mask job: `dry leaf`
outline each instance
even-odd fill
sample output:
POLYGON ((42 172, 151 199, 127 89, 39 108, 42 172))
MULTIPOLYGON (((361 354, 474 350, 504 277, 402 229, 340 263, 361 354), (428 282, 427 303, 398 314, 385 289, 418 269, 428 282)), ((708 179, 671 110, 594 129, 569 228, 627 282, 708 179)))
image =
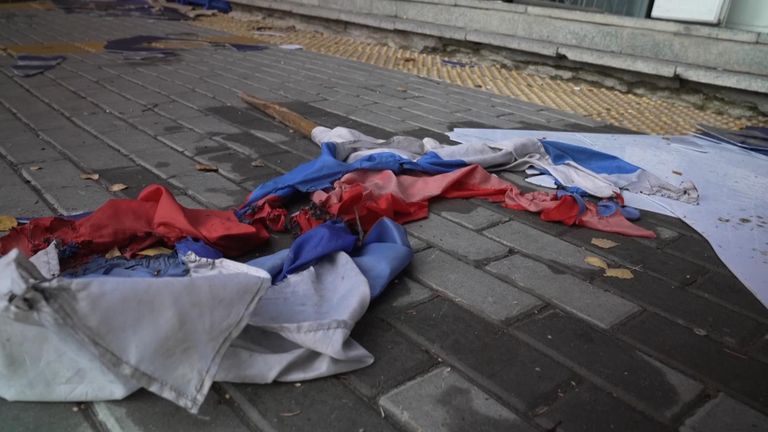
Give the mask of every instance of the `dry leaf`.
POLYGON ((602 248, 607 249, 608 249, 616 246, 620 244, 608 239, 600 238, 592 238, 591 243, 592 244, 602 248))
POLYGON ((169 254, 173 252, 172 250, 164 247, 152 247, 154 248, 149 248, 141 251, 137 253, 138 255, 151 256, 159 255, 164 254, 169 254))
POLYGON ((31 165, 29 169, 32 171, 37 171, 42 169, 42 167, 41 166, 33 165, 32 167, 31 165))
POLYGON ((584 261, 588 264, 592 266, 604 269, 608 269, 608 266, 606 262, 600 258, 593 256, 587 256, 584 261))
POLYGON ((100 175, 96 173, 81 173, 80 176, 81 179, 86 180, 98 180, 100 177, 100 175))
POLYGON ((218 168, 216 166, 205 164, 199 163, 195 165, 196 170, 203 172, 217 172, 218 168))
POLYGON ((605 271, 604 276, 617 278, 622 279, 632 279, 634 276, 629 269, 621 268, 606 268, 605 271))
POLYGON ((120 183, 116 183, 109 186, 108 190, 111 192, 116 192, 124 190, 128 188, 128 186, 124 184, 120 183))
POLYGON ((17 226, 18 226, 18 222, 15 217, 7 215, 0 215, 0 231, 8 231, 17 226))
POLYGON ((105 258, 110 259, 123 255, 117 247, 113 247, 105 256, 105 258))
POLYGON ((256 160, 251 162, 251 166, 256 167, 264 167, 265 165, 263 161, 261 160, 256 160))
POLYGON ((683 174, 682 172, 675 170, 673 170, 672 173, 679 176, 682 176, 683 174))
POLYGON ((299 410, 295 410, 297 411, 279 413, 281 416, 285 417, 289 417, 297 415, 301 413, 303 411, 299 410))

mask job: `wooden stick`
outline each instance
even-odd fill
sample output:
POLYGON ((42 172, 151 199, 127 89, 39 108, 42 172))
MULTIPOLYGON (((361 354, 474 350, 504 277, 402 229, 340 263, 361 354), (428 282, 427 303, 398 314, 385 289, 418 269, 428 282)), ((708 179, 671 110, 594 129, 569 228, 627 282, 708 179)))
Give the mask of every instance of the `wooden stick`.
POLYGON ((241 91, 240 97, 245 103, 265 113, 294 130, 302 134, 306 137, 311 138, 311 132, 318 125, 310 120, 294 112, 275 103, 264 100, 241 91))

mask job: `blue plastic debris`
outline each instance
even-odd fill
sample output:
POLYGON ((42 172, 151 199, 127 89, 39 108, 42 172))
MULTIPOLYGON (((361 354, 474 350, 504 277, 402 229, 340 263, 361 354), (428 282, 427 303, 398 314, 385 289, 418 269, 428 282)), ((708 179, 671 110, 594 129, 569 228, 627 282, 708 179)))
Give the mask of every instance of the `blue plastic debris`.
POLYGON ((177 3, 182 4, 188 4, 193 5, 202 6, 206 9, 211 9, 216 10, 222 12, 231 12, 231 6, 228 1, 218 0, 178 0, 177 3))

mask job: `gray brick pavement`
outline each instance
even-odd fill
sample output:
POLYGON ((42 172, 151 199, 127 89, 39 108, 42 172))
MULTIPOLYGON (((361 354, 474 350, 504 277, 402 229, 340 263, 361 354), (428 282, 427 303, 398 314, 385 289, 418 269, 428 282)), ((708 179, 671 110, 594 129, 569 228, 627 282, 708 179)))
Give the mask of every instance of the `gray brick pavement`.
MULTIPOLYGON (((506 210, 492 204, 472 200, 435 202, 428 219, 407 225, 417 255, 412 265, 372 307, 353 335, 378 358, 373 366, 338 377, 293 385, 215 385, 200 418, 189 415, 143 391, 123 401, 86 404, 75 413, 70 405, 0 403, 0 423, 38 431, 40 418, 49 418, 71 430, 117 430, 128 426, 140 430, 317 430, 332 412, 335 430, 394 430, 441 425, 502 426, 511 430, 712 430, 718 419, 737 418, 762 427, 767 410, 765 381, 753 378, 768 375, 767 311, 720 263, 705 243, 680 220, 645 213, 640 224, 659 233, 659 240, 631 239, 543 222, 536 215, 506 210), (591 254, 633 269, 634 280, 608 279, 582 261, 591 254), (592 237, 612 238, 621 245, 605 251, 589 244, 592 237)), ((30 215, 91 210, 112 197, 135 197, 144 186, 157 182, 171 188, 184 206, 228 208, 240 203, 249 189, 319 154, 319 147, 240 103, 235 92, 243 90, 281 103, 326 126, 349 126, 378 137, 411 132, 448 141, 441 133, 455 126, 596 129, 601 124, 533 104, 311 52, 272 49, 249 53, 215 49, 181 50, 173 61, 124 62, 115 54, 72 54, 61 66, 31 79, 11 76, 7 59, 0 58, 0 179, 13 200, 0 200, 0 213, 30 215), (193 168, 198 161, 219 166, 219 173, 201 173, 193 168), (105 187, 116 182, 130 184, 128 190, 112 195, 105 187), (78 179, 85 170, 102 173, 98 183, 78 179), (258 158, 265 166, 251 166, 258 158)), ((181 32, 216 33, 184 23, 37 11, 4 19, 0 43, 83 40, 181 32)), ((516 175, 512 181, 525 189, 532 189, 516 175)))
POLYGON ((516 415, 450 368, 439 368, 382 397, 381 406, 399 423, 407 430, 416 431, 435 432, 449 430, 497 430, 526 432, 535 430, 516 415))
POLYGON ((608 328, 640 310, 638 306, 620 297, 594 287, 590 284, 568 274, 553 270, 545 265, 529 258, 519 255, 515 255, 489 264, 486 268, 491 272, 519 286, 559 307, 601 327, 608 328))
POLYGON ((440 291, 482 314, 500 321, 514 318, 542 305, 536 298, 477 269, 443 252, 433 249, 428 249, 416 254, 411 265, 410 273, 412 277, 432 288, 440 291))

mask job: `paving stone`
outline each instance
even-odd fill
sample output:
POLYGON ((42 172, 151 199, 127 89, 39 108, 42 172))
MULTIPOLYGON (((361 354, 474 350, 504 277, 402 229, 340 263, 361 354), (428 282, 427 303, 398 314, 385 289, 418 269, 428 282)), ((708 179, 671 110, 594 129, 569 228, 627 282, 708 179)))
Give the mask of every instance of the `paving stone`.
POLYGON ((112 148, 106 143, 81 129, 77 128, 70 124, 70 128, 62 128, 43 132, 43 135, 49 140, 55 143, 62 153, 67 155, 79 164, 92 170, 101 169, 110 169, 114 168, 127 167, 135 165, 131 160, 112 148))
POLYGON ((537 257, 543 261, 571 269, 575 269, 584 272, 594 273, 595 268, 583 262, 589 256, 598 256, 602 254, 596 254, 524 224, 516 221, 511 221, 484 231, 485 235, 519 251, 537 257))
POLYGON ((715 269, 727 272, 727 268, 720 259, 710 245, 704 238, 691 236, 682 236, 665 248, 666 251, 702 265, 710 269, 715 269))
POLYGON ((131 154, 140 151, 151 149, 167 147, 164 143, 159 141, 155 138, 131 126, 126 128, 122 128, 105 132, 99 135, 104 141, 126 153, 131 154))
POLYGON ((429 289, 412 279, 401 274, 401 275, 391 282, 382 295, 371 303, 368 313, 384 316, 397 310, 423 302, 434 297, 435 292, 429 289))
POLYGON ((375 360, 371 366, 343 375, 342 379, 367 398, 372 398, 401 384, 414 376, 427 370, 437 363, 436 359, 425 350, 408 339, 400 332, 387 323, 368 314, 362 320, 357 323, 351 336, 354 340, 360 344, 374 356, 375 360))
POLYGON ((198 117, 193 117, 181 119, 179 121, 188 127, 202 133, 219 134, 234 134, 241 133, 242 130, 216 117, 210 116, 202 116, 198 117))
POLYGON ((768 310, 743 284, 733 274, 729 273, 712 272, 708 275, 700 279, 691 289, 709 299, 727 304, 749 313, 754 317, 768 322, 768 310))
POLYGON ((294 134, 284 141, 278 142, 275 144, 284 149, 298 154, 308 158, 313 159, 319 156, 321 152, 320 146, 316 144, 309 139, 299 137, 294 134))
POLYGON ((144 390, 139 391, 120 401, 94 403, 93 410, 97 419, 111 431, 183 430, 188 431, 249 431, 248 427, 242 423, 235 413, 222 397, 210 391, 197 416, 190 415, 183 409, 166 400, 144 390))
POLYGON ((177 101, 169 101, 171 102, 160 103, 153 107, 153 110, 161 114, 174 119, 181 119, 201 116, 204 113, 177 101))
POLYGON ((221 105, 222 102, 201 93, 195 92, 189 89, 188 91, 171 95, 172 98, 178 101, 186 104, 194 108, 201 110, 221 105))
POLYGON ((152 184, 159 184, 171 190, 175 195, 179 195, 182 191, 170 184, 154 173, 143 167, 139 166, 132 166, 132 167, 96 170, 102 179, 110 184, 121 183, 130 186, 121 193, 127 197, 135 199, 144 188, 152 184))
POLYGON ((22 170, 24 177, 42 191, 44 197, 60 212, 64 214, 73 214, 93 210, 112 197, 102 186, 94 182, 84 182, 78 178, 82 171, 66 160, 58 160, 36 164, 42 168, 38 170, 30 170, 31 165, 23 165, 22 170), (62 179, 78 179, 71 181, 62 182, 62 179))
POLYGON ((179 175, 169 179, 169 182, 180 188, 186 190, 188 194, 219 209, 230 209, 237 206, 242 203, 243 198, 247 192, 245 189, 215 173, 206 173, 193 171, 193 173, 179 175))
POLYGON ((749 354, 753 357, 761 360, 766 363, 768 363, 768 334, 766 334, 748 350, 749 354))
POLYGON ((157 136, 157 140, 161 141, 166 144, 175 149, 190 156, 194 156, 224 151, 228 150, 228 146, 213 140, 204 134, 189 130, 157 136))
POLYGON ((63 159, 63 157, 57 150, 55 146, 35 135, 29 132, 23 136, 17 136, 17 138, 0 140, 0 152, 8 159, 17 164, 51 161, 63 159))
POLYGON ((380 403, 387 413, 406 430, 417 431, 473 430, 482 431, 532 431, 536 430, 522 420, 510 410, 501 405, 483 391, 450 368, 439 368, 382 397, 380 403))
POLYGON ((658 249, 662 249, 668 245, 668 244, 681 236, 679 233, 668 228, 651 224, 641 220, 634 223, 653 232, 658 236, 654 239, 642 238, 635 238, 634 240, 639 243, 658 249))
POLYGON ((689 261, 670 254, 660 253, 653 248, 637 242, 628 237, 610 233, 598 232, 587 229, 573 229, 566 234, 565 238, 586 248, 625 265, 632 267, 640 266, 643 270, 677 283, 688 284, 695 281, 696 277, 704 273, 704 268, 689 261), (608 249, 603 249, 589 243, 593 237, 605 238, 619 243, 619 246, 608 249))
POLYGON ((528 341, 570 367, 579 371, 592 381, 623 399, 662 420, 670 420, 688 403, 692 401, 703 388, 699 383, 635 350, 632 346, 597 330, 582 321, 557 311, 553 311, 535 317, 517 326, 516 331, 528 341))
POLYGON ((14 199, 8 199, 0 200, 0 214, 19 216, 43 216, 50 215, 51 211, 46 205, 42 198, 20 177, 14 171, 5 161, 0 160, 0 182, 3 186, 3 192, 5 196, 12 197, 14 199))
POLYGON ((265 155, 261 155, 260 159, 268 164, 273 166, 285 172, 291 170, 297 166, 308 161, 310 159, 295 153, 286 151, 281 153, 274 153, 265 155))
POLYGON ((182 175, 186 175, 197 172, 195 168, 197 161, 188 157, 178 151, 163 145, 152 148, 137 150, 131 154, 141 165, 165 179, 182 175))
POLYGON ((75 116, 72 119, 72 121, 87 130, 97 135, 102 133, 126 128, 129 124, 111 113, 101 112, 96 114, 75 116))
POLYGON ((685 422, 679 432, 714 432, 718 431, 741 432, 755 432, 768 430, 768 416, 760 413, 724 394, 720 393, 716 398, 710 401, 685 422))
POLYGON ((345 116, 347 116, 353 113, 359 109, 358 107, 337 101, 333 100, 326 101, 314 102, 311 104, 314 106, 330 112, 345 116))
POLYGON ((522 411, 528 411, 557 392, 558 388, 575 378, 572 372, 550 358, 542 354, 505 330, 481 319, 447 299, 437 298, 387 319, 394 325, 420 344, 436 354, 486 389, 504 403, 522 411))
POLYGON ((431 215, 428 219, 407 224, 406 228, 409 233, 451 252, 457 254, 475 262, 500 258, 508 252, 508 248, 503 245, 436 215, 431 215))
POLYGON ((428 249, 416 254, 411 264, 410 271, 411 276, 420 282, 453 298, 482 314, 499 321, 511 319, 528 312, 542 305, 538 299, 512 286, 445 253, 435 249, 428 249))
POLYGON ((646 312, 617 328, 623 336, 653 352, 684 370, 693 372, 701 379, 735 394, 739 394, 755 402, 756 406, 768 406, 768 380, 755 378, 768 376, 768 364, 748 357, 724 346, 704 336, 699 336, 689 329, 674 323, 654 313, 646 312))
MULTIPOLYGON (((405 120, 412 125, 434 131, 442 133, 450 131, 452 129, 449 123, 416 114, 408 116, 405 120)), ((401 130, 408 130, 414 128, 411 126, 407 126, 401 130)))
POLYGON ((548 430, 567 432, 618 431, 649 432, 672 432, 672 428, 644 415, 619 399, 587 382, 570 389, 563 397, 550 406, 535 419, 541 426, 548 430))
POLYGON ((97 430, 89 425, 83 411, 74 403, 49 403, 45 404, 24 402, 10 402, 0 399, 0 423, 5 431, 22 432, 35 432, 50 429, 53 424, 57 430, 76 432, 89 432, 97 430))
POLYGON ((6 140, 10 140, 24 137, 29 135, 33 132, 28 125, 18 117, 12 117, 0 122, 0 127, 3 132, 3 138, 6 140))
MULTIPOLYGON (((394 118, 365 109, 357 109, 348 115, 352 118, 359 121, 373 125, 391 132, 398 132, 408 130, 413 128, 412 125, 403 120, 394 118)), ((413 120, 410 116, 409 119, 413 120)))
POLYGON ((745 315, 741 314, 693 293, 664 280, 640 271, 634 271, 633 279, 621 279, 598 276, 593 281, 593 285, 619 293, 645 307, 698 331, 704 331, 711 335, 716 336, 733 345, 742 346, 747 345, 768 330, 767 326, 745 315))
POLYGON ((233 150, 227 150, 216 153, 208 153, 198 156, 197 160, 214 166, 218 168, 221 174, 239 183, 245 180, 253 179, 257 178, 262 179, 271 178, 280 174, 276 171, 266 166, 260 167, 255 167, 251 164, 255 159, 233 150))
POLYGON ((571 275, 553 269, 532 259, 519 255, 515 255, 492 263, 486 267, 490 272, 521 287, 534 294, 545 299, 561 308, 601 327, 608 328, 640 310, 638 306, 620 297, 597 288, 571 275))
MULTIPOLYGON (((275 383, 267 385, 238 385, 234 386, 252 408, 244 413, 255 412, 261 417, 260 422, 264 423, 273 430, 301 432, 315 432, 320 428, 329 427, 341 431, 371 431, 394 432, 395 430, 380 413, 357 396, 337 379, 331 378, 304 382, 299 386, 289 383, 275 383)), ((259 429, 265 430, 264 426, 259 429)))
POLYGON ((429 247, 429 245, 425 242, 413 236, 408 236, 408 239, 410 244, 413 251, 416 252, 423 250, 429 247))
POLYGON ((142 130, 151 135, 155 136, 183 132, 188 129, 174 120, 162 116, 153 111, 147 111, 130 118, 130 123, 137 128, 142 130))
POLYGON ((458 199, 447 199, 445 200, 437 200, 430 203, 430 212, 439 214, 447 219, 474 230, 481 230, 493 225, 506 221, 508 218, 485 208, 475 205, 469 201, 458 199))
POLYGON ((175 95, 186 94, 192 92, 189 88, 179 84, 158 78, 154 75, 138 72, 133 72, 128 78, 158 92, 173 98, 175 95))
POLYGON ((108 90, 103 88, 96 91, 82 93, 87 99, 102 107, 106 111, 124 118, 140 115, 147 109, 145 105, 139 103, 126 98, 108 90))

